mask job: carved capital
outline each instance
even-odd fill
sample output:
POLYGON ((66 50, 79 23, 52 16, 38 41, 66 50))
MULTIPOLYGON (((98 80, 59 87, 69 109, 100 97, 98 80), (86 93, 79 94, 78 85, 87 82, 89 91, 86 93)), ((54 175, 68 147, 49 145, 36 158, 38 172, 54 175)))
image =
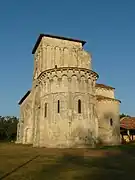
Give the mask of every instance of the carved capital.
POLYGON ((62 77, 58 77, 58 81, 62 81, 62 77))
MULTIPOLYGON (((76 76, 79 83, 80 81, 81 83, 81 78, 83 77, 85 78, 85 82, 88 83, 89 79, 92 81, 92 85, 93 87, 96 79, 94 78, 98 76, 95 72, 94 72, 90 70, 83 68, 67 67, 58 67, 60 68, 55 68, 47 70, 43 72, 38 76, 37 80, 39 82, 43 81, 41 82, 45 83, 47 80, 48 79, 49 81, 53 81, 53 78, 56 77, 57 77, 58 81, 62 81, 62 77, 66 75, 68 79, 69 82, 73 81, 72 80, 72 76, 76 76)), ((37 86, 39 84, 36 82, 37 86)))
POLYGON ((53 80, 52 76, 50 79, 49 77, 49 81, 52 82, 53 80))
POLYGON ((70 77, 68 77, 68 81, 71 82, 72 78, 70 77))

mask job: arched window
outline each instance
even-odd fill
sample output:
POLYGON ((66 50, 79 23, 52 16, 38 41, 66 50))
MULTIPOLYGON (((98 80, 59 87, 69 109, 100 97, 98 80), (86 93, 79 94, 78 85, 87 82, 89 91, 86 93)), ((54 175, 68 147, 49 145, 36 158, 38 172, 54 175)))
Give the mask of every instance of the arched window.
POLYGON ((57 105, 58 109, 57 108, 58 112, 59 114, 60 112, 60 101, 58 99, 58 107, 57 105))
POLYGON ((79 98, 78 103, 78 113, 81 113, 81 100, 79 98))
POLYGON ((55 69, 57 69, 57 65, 55 65, 55 69))
POLYGON ((110 122, 110 126, 114 125, 113 124, 113 121, 111 117, 110 122))
POLYGON ((45 103, 45 108, 44 117, 47 117, 47 103, 45 103))

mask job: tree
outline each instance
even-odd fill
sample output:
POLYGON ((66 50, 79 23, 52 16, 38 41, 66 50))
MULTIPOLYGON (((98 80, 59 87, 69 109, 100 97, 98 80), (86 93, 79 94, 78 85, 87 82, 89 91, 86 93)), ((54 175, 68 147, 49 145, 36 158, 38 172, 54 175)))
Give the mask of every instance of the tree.
POLYGON ((16 139, 17 131, 18 118, 14 116, 8 116, 2 117, 4 116, 0 116, 0 140, 7 140, 9 141, 14 140, 16 139))
POLYGON ((127 115, 123 113, 121 114, 120 115, 120 119, 124 117, 132 117, 128 115, 127 115))

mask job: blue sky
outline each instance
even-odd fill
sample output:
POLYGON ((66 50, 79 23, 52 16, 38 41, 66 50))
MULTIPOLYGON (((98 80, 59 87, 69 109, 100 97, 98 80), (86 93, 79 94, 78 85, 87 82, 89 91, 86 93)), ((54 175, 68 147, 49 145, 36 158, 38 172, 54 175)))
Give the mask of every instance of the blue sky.
POLYGON ((93 57, 93 68, 100 76, 98 82, 110 85, 116 87, 116 97, 122 101, 121 108, 121 112, 135 116, 135 80, 134 82, 135 74, 135 1, 131 0, 130 1, 124 0, 81 0, 56 0, 58 1, 52 0, 49 1, 45 0, 26 0, 22 1, 12 0, 13 1, 5 0, 0 2, 0 115, 19 115, 19 110, 18 101, 31 86, 32 81, 33 59, 31 52, 39 33, 47 33, 65 36, 72 37, 84 40, 88 42, 85 46, 85 49, 91 52, 93 57))

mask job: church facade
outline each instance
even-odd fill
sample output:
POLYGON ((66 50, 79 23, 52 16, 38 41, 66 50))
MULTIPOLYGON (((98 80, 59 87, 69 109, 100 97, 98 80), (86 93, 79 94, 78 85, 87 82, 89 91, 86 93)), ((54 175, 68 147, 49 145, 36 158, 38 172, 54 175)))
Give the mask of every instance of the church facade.
POLYGON ((23 97, 19 102, 20 108, 20 118, 17 129, 17 139, 16 143, 31 144, 35 147, 55 147, 59 148, 72 147, 94 147, 99 143, 110 145, 115 145, 120 144, 120 129, 119 112, 120 100, 115 99, 114 92, 115 88, 102 84, 96 83, 99 75, 92 70, 92 61, 91 54, 85 51, 83 47, 86 42, 79 40, 63 37, 46 34, 40 34, 34 47, 32 53, 34 56, 34 67, 32 87, 23 97))

